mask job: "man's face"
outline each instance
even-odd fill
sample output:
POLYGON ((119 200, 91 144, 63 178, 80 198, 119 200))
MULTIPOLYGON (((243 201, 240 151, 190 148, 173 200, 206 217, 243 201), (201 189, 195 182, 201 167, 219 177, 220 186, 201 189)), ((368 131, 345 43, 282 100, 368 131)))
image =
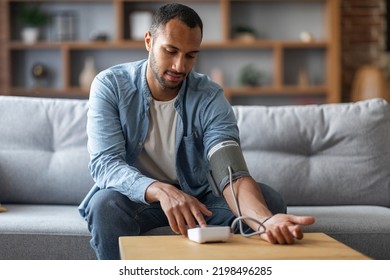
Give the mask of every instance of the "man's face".
POLYGON ((153 38, 149 33, 146 34, 145 39, 146 46, 149 52, 149 60, 147 76, 148 84, 154 98, 162 100, 168 100, 175 97, 183 81, 193 67, 195 63, 197 55, 200 49, 201 39, 201 31, 199 27, 194 28, 190 28, 177 19, 172 19, 167 23, 165 27, 160 27, 153 38))

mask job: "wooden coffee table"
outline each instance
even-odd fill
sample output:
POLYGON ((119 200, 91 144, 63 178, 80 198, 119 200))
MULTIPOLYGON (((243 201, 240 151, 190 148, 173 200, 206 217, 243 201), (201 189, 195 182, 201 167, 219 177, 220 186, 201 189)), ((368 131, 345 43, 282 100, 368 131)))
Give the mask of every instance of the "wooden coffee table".
POLYGON ((241 235, 233 235, 227 242, 199 244, 179 235, 155 236, 128 236, 119 238, 119 243, 121 259, 126 260, 222 260, 288 260, 292 259, 303 260, 346 260, 369 259, 367 256, 355 250, 323 233, 306 233, 304 239, 296 241, 294 245, 272 245, 256 236, 249 238, 242 237, 241 235))

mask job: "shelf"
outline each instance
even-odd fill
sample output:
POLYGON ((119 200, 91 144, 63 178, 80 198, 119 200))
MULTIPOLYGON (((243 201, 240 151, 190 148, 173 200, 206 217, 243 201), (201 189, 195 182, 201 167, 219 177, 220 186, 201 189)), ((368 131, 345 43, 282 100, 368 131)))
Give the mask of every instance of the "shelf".
MULTIPOLYGON (((82 49, 124 48, 140 48, 144 49, 145 45, 143 41, 127 40, 123 40, 121 41, 67 41, 63 42, 47 41, 42 41, 32 44, 27 44, 20 41, 13 41, 9 42, 9 49, 34 49, 57 48, 82 49)), ((319 41, 306 43, 294 40, 257 40, 248 42, 239 40, 226 40, 228 41, 220 42, 204 41, 201 45, 201 49, 252 49, 291 48, 303 49, 316 48, 326 48, 329 44, 325 41, 319 41)))
MULTIPOLYGON (((339 32, 340 0, 248 0, 244 1, 232 0, 182 0, 198 12, 204 23, 204 36, 195 70, 211 76, 214 69, 218 69, 223 73, 225 94, 230 98, 236 96, 246 96, 251 98, 269 96, 277 98, 281 96, 297 97, 308 96, 321 96, 325 102, 340 102, 340 59, 339 32), (239 86, 240 69, 252 63, 262 74, 261 87, 245 87, 239 86), (257 36, 252 40, 238 39, 235 29, 241 25, 253 26, 257 36), (314 38, 307 43, 300 40, 301 31, 312 33, 314 38), (302 69, 306 71, 306 83, 299 82, 298 74, 302 69), (303 83, 307 86, 297 86, 303 83)), ((0 12, 6 25, 1 56, 5 58, 4 62, 6 71, 0 74, 0 80, 5 81, 1 88, 6 94, 53 97, 88 98, 88 93, 80 89, 78 80, 85 58, 92 56, 99 72, 113 65, 147 57, 144 40, 131 40, 129 15, 135 11, 152 11, 167 1, 159 0, 81 0, 60 1, 38 0, 4 0, 6 9, 0 12), (50 27, 46 28, 41 40, 33 44, 22 43, 20 33, 22 28, 16 19, 18 11, 24 2, 37 2, 46 11, 53 14, 63 11, 73 11, 77 18, 77 37, 70 41, 54 41, 50 27), (51 80, 37 92, 29 70, 37 62, 45 64, 51 72, 51 80), (107 35, 107 41, 92 41, 90 35, 94 32, 101 32, 107 35)))
POLYGON ((28 88, 15 87, 11 88, 13 95, 18 96, 44 97, 48 97, 69 98, 88 98, 89 94, 88 92, 84 91, 81 89, 76 87, 74 88, 63 89, 51 88, 42 88, 44 87, 36 88, 28 88))
POLYGON ((312 94, 316 95, 323 94, 328 90, 325 86, 285 86, 277 88, 278 87, 264 86, 266 87, 258 86, 253 87, 226 87, 224 90, 230 94, 243 94, 247 95, 266 94, 279 94, 283 95, 286 94, 290 95, 299 94, 312 94))
POLYGON ((225 87, 225 96, 230 100, 234 96, 266 96, 270 95, 277 96, 300 96, 304 95, 311 96, 311 95, 316 96, 325 96, 328 89, 324 86, 304 86, 306 87, 298 86, 284 86, 279 88, 270 86, 261 87, 260 85, 255 87, 225 87))

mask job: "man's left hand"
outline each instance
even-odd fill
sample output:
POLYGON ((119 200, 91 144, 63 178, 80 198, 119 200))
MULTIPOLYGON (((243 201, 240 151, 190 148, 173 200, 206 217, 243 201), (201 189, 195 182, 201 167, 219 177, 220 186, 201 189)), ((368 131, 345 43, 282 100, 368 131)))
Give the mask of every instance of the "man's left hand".
POLYGON ((298 216, 286 214, 276 214, 266 221, 264 225, 266 229, 265 233, 261 234, 261 238, 273 244, 293 244, 296 239, 302 239, 303 235, 302 226, 314 224, 315 220, 313 216, 298 216))

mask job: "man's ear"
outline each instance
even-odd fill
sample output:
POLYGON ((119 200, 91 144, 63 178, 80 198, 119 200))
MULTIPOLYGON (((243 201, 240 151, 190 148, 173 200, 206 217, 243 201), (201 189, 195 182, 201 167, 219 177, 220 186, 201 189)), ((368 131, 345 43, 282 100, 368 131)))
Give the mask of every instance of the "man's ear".
POLYGON ((144 37, 145 41, 145 46, 147 51, 150 51, 152 43, 152 36, 150 32, 146 32, 144 37))

